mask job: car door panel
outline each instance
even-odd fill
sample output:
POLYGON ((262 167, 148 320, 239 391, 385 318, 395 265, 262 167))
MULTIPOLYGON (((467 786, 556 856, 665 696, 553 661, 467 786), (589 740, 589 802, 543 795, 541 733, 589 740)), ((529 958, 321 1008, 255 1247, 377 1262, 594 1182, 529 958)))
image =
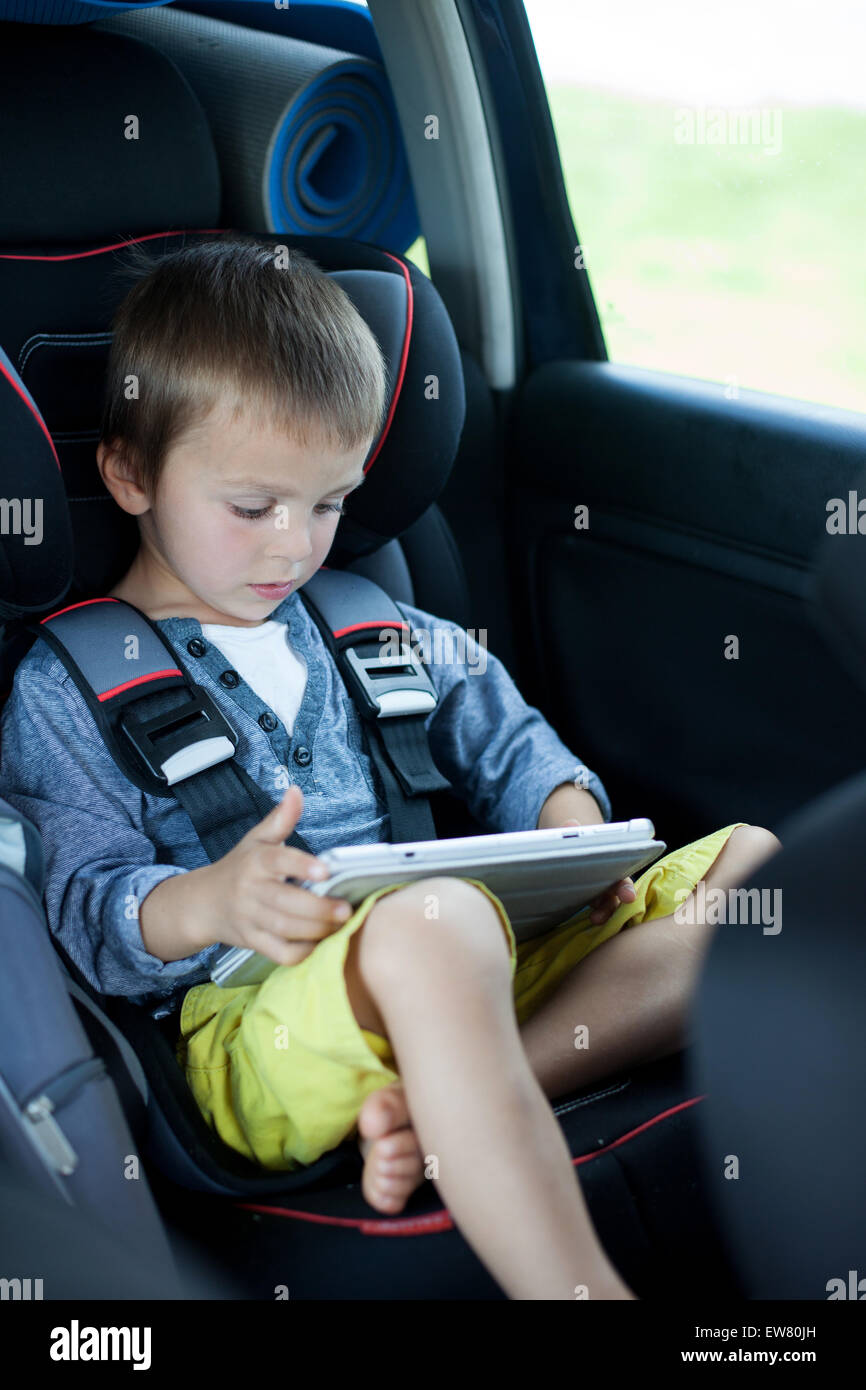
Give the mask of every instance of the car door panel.
POLYGON ((820 636, 810 610, 812 558, 827 534, 828 500, 847 496, 866 460, 866 420, 856 414, 747 392, 730 401, 721 386, 608 363, 556 362, 533 372, 516 401, 508 479, 510 545, 518 621, 528 638, 523 687, 550 716, 569 745, 601 775, 612 797, 616 818, 649 814, 669 843, 679 843, 737 819, 769 825, 862 766, 866 752, 861 695, 820 636))

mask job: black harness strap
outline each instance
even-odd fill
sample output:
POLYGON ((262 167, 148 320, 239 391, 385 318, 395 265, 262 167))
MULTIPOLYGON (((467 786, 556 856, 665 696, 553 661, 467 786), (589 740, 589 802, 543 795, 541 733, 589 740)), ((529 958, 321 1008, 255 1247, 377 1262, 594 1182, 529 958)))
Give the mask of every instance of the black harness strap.
MULTIPOLYGON (((234 757, 238 735, 208 695, 178 663, 177 655, 144 613, 121 600, 96 599, 75 605, 28 627, 44 638, 65 664, 92 713, 115 762, 134 785, 153 795, 176 798, 186 811, 211 862, 223 856, 274 807, 272 802, 234 757), (131 638, 137 640, 136 657, 126 657, 131 638)), ((313 852, 296 829, 286 842, 309 854, 313 852)))
POLYGON ((426 727, 427 719, 438 703, 438 694, 423 664, 408 645, 408 624, 401 610, 385 591, 364 576, 322 568, 298 592, 331 653, 362 718, 369 737, 370 752, 383 783, 391 821, 391 839, 394 843, 438 838, 428 794, 451 787, 433 763, 426 727))
MULTIPOLYGON (((63 661, 89 708, 115 762, 134 785, 153 795, 175 797, 186 811, 211 862, 222 857, 274 807, 270 799, 236 760, 237 732, 205 690, 194 681, 156 625, 140 610, 120 599, 107 596, 70 605, 27 628, 41 636, 63 661)), ((425 727, 439 697, 421 661, 416 659, 406 640, 408 625, 400 609, 380 587, 363 576, 321 568, 298 593, 317 626, 364 721, 370 752, 386 794, 393 843, 437 838, 428 794, 451 786, 432 761, 425 727)), ((295 830, 285 843, 312 854, 304 838, 295 830)))

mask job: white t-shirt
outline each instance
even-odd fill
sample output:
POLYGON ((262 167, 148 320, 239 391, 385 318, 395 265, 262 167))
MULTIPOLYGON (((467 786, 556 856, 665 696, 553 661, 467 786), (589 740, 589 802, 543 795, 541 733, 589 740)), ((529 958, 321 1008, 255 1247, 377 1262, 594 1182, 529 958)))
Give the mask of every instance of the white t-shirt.
POLYGON ((288 628, 284 622, 269 620, 256 627, 202 624, 202 634, 225 654, 231 665, 283 722, 290 736, 303 698, 307 679, 306 663, 292 649, 288 640, 288 628))

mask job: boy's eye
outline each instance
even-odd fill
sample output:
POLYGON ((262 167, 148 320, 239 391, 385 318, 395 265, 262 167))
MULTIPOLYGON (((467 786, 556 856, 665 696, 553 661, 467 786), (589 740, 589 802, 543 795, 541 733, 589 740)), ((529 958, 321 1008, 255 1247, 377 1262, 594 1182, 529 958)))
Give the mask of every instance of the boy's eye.
MULTIPOLYGON (((245 519, 254 520, 262 518, 270 512, 270 506, 258 509, 245 509, 229 504, 233 513, 245 519)), ((342 513, 343 508, 342 503, 330 503, 326 504, 318 504, 315 509, 319 514, 342 513)))
POLYGON ((258 519, 267 514, 270 510, 269 506, 258 509, 246 509, 240 508, 230 503, 233 513, 246 519, 258 519))

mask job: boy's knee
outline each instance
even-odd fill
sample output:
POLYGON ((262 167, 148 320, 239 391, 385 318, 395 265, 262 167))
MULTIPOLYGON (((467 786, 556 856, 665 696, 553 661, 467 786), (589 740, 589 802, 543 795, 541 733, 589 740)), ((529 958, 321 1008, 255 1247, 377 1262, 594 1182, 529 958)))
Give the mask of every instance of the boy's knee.
POLYGON ((456 877, 438 876, 416 881, 377 900, 360 930, 364 939, 360 947, 364 970, 388 968, 404 957, 418 956, 420 938, 432 944, 504 955, 510 961, 510 953, 503 925, 494 904, 481 890, 467 881, 456 877))
POLYGON ((740 845, 747 849, 750 856, 757 862, 761 862, 782 848, 781 842, 776 835, 763 826, 748 824, 739 827, 731 834, 731 840, 737 839, 740 845))

